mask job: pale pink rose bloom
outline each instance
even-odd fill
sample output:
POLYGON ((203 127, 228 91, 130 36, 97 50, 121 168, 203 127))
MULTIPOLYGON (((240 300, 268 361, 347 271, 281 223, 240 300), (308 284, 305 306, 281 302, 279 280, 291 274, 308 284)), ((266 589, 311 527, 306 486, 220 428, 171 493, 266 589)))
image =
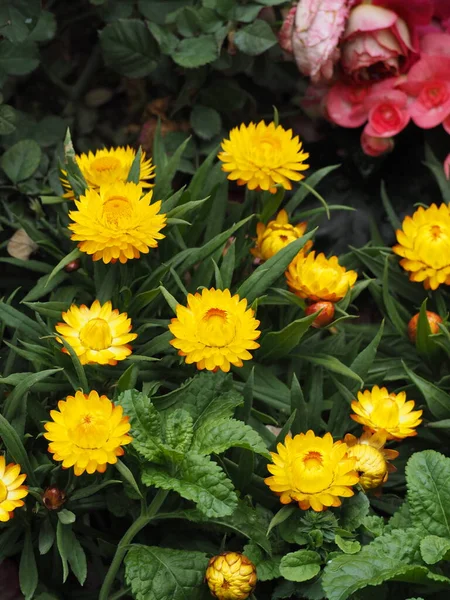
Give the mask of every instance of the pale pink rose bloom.
POLYGON ((343 37, 341 46, 342 52, 341 62, 343 69, 357 81, 369 80, 374 77, 385 76, 394 76, 400 73, 408 55, 414 50, 409 29, 405 21, 398 16, 394 11, 370 4, 362 4, 354 7, 351 11, 343 37))
POLYGON ((392 137, 388 138, 384 138, 372 136, 368 135, 364 130, 361 136, 361 145, 364 152, 366 154, 373 157, 377 157, 388 152, 392 151, 394 147, 394 141, 392 137))
POLYGON ((297 10, 297 6, 295 4, 289 11, 286 17, 283 22, 278 34, 278 40, 281 47, 284 50, 291 55, 293 53, 292 42, 292 38, 294 30, 294 25, 295 15, 297 10))
POLYGON ((292 40, 292 46, 296 62, 299 69, 303 74, 310 76, 314 83, 324 79, 329 81, 332 77, 335 63, 339 60, 340 54, 338 46, 341 35, 344 30, 348 14, 348 0, 300 0, 295 15, 294 30, 292 40))
POLYGON ((450 154, 448 154, 443 164, 444 172, 447 179, 450 180, 450 154))
POLYGON ((346 128, 354 128, 359 127, 367 121, 368 115, 368 110, 365 104, 365 101, 369 93, 368 86, 348 85, 342 82, 338 82, 332 86, 328 94, 326 107, 328 118, 336 124, 346 128))

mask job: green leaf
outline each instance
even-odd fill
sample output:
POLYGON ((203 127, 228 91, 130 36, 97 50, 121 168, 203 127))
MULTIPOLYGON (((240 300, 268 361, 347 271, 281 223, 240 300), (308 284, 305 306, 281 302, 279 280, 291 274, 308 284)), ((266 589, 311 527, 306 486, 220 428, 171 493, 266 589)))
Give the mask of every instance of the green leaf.
POLYGON ((186 5, 186 0, 139 0, 138 2, 139 10, 146 18, 159 24, 165 24, 167 16, 186 5))
POLYGON ((155 198, 165 197, 170 193, 172 181, 178 169, 182 155, 183 155, 190 140, 190 136, 183 141, 163 167, 157 164, 156 167, 156 175, 154 193, 155 198))
POLYGON ((97 493, 108 486, 113 485, 122 484, 121 480, 111 480, 103 481, 102 483, 90 485, 79 489, 74 492, 70 495, 70 502, 73 503, 81 499, 87 498, 97 493))
POLYGON ((39 551, 40 555, 44 555, 49 552, 53 545, 55 540, 55 531, 51 523, 50 518, 45 518, 42 522, 39 533, 39 538, 38 543, 39 551))
POLYGON ((402 318, 399 313, 395 300, 393 299, 392 292, 389 285, 389 261, 391 257, 389 255, 385 257, 382 291, 383 302, 390 320, 395 328, 401 336, 406 337, 407 325, 402 318))
POLYGON ((311 355, 303 354, 296 353, 295 357, 296 356, 311 363, 316 365, 321 366, 331 371, 351 378, 357 381, 362 385, 363 381, 359 375, 354 372, 335 357, 321 354, 317 354, 311 355))
POLYGON ((26 600, 30 600, 34 597, 34 593, 38 584, 38 572, 31 537, 31 533, 29 529, 27 529, 25 535, 25 540, 21 555, 19 570, 19 574, 20 588, 26 600))
POLYGON ((142 499, 143 496, 138 484, 131 471, 119 458, 115 466, 117 470, 122 477, 124 481, 130 485, 132 489, 136 492, 137 496, 142 499))
POLYGON ((6 418, 0 414, 0 437, 10 456, 16 464, 20 464, 22 472, 27 474, 27 483, 33 486, 37 487, 38 483, 26 451, 20 438, 19 435, 6 418))
POLYGON ((106 64, 127 77, 136 78, 144 77, 156 68, 159 51, 156 42, 143 22, 136 19, 120 19, 105 26, 99 35, 104 57, 106 64))
POLYGON ((403 366, 409 379, 416 386, 423 396, 431 413, 438 419, 447 419, 450 415, 450 395, 448 394, 442 389, 429 382, 416 374, 406 366, 406 364, 402 361, 403 366))
POLYGON ((167 444, 177 452, 181 453, 183 456, 190 449, 193 437, 193 420, 190 414, 185 409, 177 409, 169 414, 165 427, 165 437, 167 444))
POLYGON ((450 540, 439 536, 429 535, 422 540, 420 544, 420 551, 424 562, 430 565, 436 564, 442 560, 448 560, 450 553, 450 540))
POLYGON ((183 497, 196 503, 198 509, 209 517, 223 517, 232 514, 237 504, 237 498, 232 484, 219 466, 208 457, 197 454, 193 452, 189 452, 180 464, 177 475, 173 476, 166 472, 163 468, 151 465, 145 465, 142 474, 142 482, 146 485, 152 485, 167 490, 172 490, 178 493, 183 497))
POLYGON ((156 23, 151 21, 147 21, 146 23, 151 33, 158 43, 159 46, 162 53, 166 55, 171 55, 175 49, 179 41, 176 35, 167 30, 156 23))
POLYGON ((218 57, 219 53, 218 47, 214 35, 201 35, 194 38, 189 38, 181 40, 172 54, 173 60, 179 65, 186 68, 196 68, 212 62, 218 57))
POLYGON ((39 53, 36 44, 27 40, 20 43, 13 43, 8 40, 4 40, 0 42, 0 71, 4 71, 9 75, 27 75, 37 67, 39 63, 39 53))
POLYGON ((382 202, 390 223, 394 231, 401 228, 401 223, 389 199, 386 189, 385 183, 383 180, 381 183, 381 196, 382 202))
POLYGON ((374 361, 377 353, 378 346, 382 338, 384 327, 384 322, 383 320, 377 333, 371 342, 359 353, 350 366, 351 370, 365 380, 374 361))
POLYGON ((66 509, 61 509, 63 510, 58 511, 57 515, 60 522, 65 525, 73 523, 76 521, 76 515, 72 512, 66 509))
POLYGON ((60 368, 57 368, 55 369, 50 369, 31 374, 26 377, 17 384, 14 389, 9 395, 4 405, 3 413, 6 419, 11 420, 16 414, 20 402, 25 394, 37 383, 64 369, 60 368))
POLYGON ((283 577, 288 580, 298 582, 308 581, 317 575, 320 571, 320 566, 322 561, 320 555, 316 552, 308 550, 299 550, 299 551, 288 553, 281 559, 280 566, 280 572, 283 577))
POLYGON ((282 523, 287 519, 297 510, 296 506, 292 505, 285 505, 275 514, 270 523, 267 532, 267 537, 272 529, 278 525, 282 523))
POLYGON ((37 169, 41 159, 41 150, 38 144, 33 140, 21 140, 15 144, 4 153, 0 160, 0 165, 8 177, 14 184, 25 180, 32 176, 37 169))
POLYGON ((80 543, 72 530, 71 524, 64 524, 58 520, 56 537, 58 550, 60 555, 63 567, 63 584, 66 581, 69 573, 69 566, 81 585, 85 582, 87 574, 87 563, 85 554, 80 543))
POLYGON ((306 198, 309 194, 311 188, 315 189, 315 188, 320 182, 320 181, 330 173, 340 167, 340 165, 333 165, 320 169, 305 179, 305 183, 306 183, 308 187, 304 186, 299 188, 298 190, 288 202, 285 208, 288 213, 292 213, 306 198))
POLYGON ((170 548, 135 545, 130 548, 125 559, 125 577, 132 590, 133 597, 137 600, 200 600, 203 595, 203 582, 208 560, 204 553, 169 549, 170 548))
POLYGON ((0 301, 0 322, 2 322, 8 327, 15 328, 29 336, 35 339, 44 335, 45 331, 40 325, 21 312, 11 306, 5 302, 0 301))
POLYGON ((428 534, 438 536, 444 536, 450 539, 450 459, 433 450, 427 450, 414 454, 409 460, 406 467, 406 477, 408 492, 408 503, 411 517, 415 527, 428 534))
POLYGON ((201 454, 219 454, 232 447, 238 447, 246 449, 262 455, 270 460, 270 455, 264 442, 257 432, 243 422, 232 419, 226 418, 213 422, 207 421, 200 427, 196 431, 193 441, 192 450, 201 454))
POLYGON ((358 553, 361 549, 361 543, 356 540, 350 540, 342 538, 340 535, 336 534, 335 537, 335 542, 338 547, 346 554, 354 554, 358 553))
POLYGON ((368 514, 370 507, 370 503, 367 497, 364 493, 360 492, 349 498, 343 503, 340 516, 340 526, 344 529, 351 531, 355 530, 363 523, 365 518, 368 514))
POLYGON ((258 267, 246 281, 242 283, 236 293, 242 298, 246 297, 249 304, 262 295, 274 282, 279 277, 284 273, 289 264, 302 248, 313 236, 316 230, 315 229, 289 244, 264 263, 258 267))
POLYGON ((11 106, 2 104, 0 107, 0 135, 7 135, 11 133, 16 129, 15 122, 16 118, 16 114, 14 110, 11 106))
POLYGON ((161 417, 148 397, 144 394, 135 390, 127 390, 119 395, 117 402, 123 407, 124 414, 129 416, 131 425, 131 434, 133 438, 132 445, 143 457, 152 462, 161 462, 163 453, 161 436, 162 428, 161 417))
POLYGON ((270 332, 263 338, 260 349, 257 356, 262 360, 272 360, 282 358, 288 356, 299 344, 303 336, 308 330, 318 314, 314 314, 298 319, 292 322, 280 331, 274 332, 270 332))
POLYGON ((221 127, 221 117, 219 112, 212 108, 196 104, 191 112, 190 119, 191 126, 195 133, 202 139, 209 140, 220 133, 221 127))
POLYGON ((268 581, 280 577, 280 566, 281 556, 274 556, 270 557, 266 555, 260 547, 255 544, 250 543, 245 546, 243 550, 244 555, 252 561, 256 568, 257 572, 258 581, 268 581))
POLYGON ((131 182, 139 185, 140 179, 141 165, 142 151, 142 147, 140 146, 134 158, 127 177, 127 182, 131 182))
POLYGON ((416 342, 416 347, 419 354, 429 359, 433 359, 439 350, 439 346, 437 345, 435 340, 432 336, 432 334, 428 320, 427 311, 427 299, 425 299, 421 305, 418 322, 417 321, 416 342))
POLYGON ((238 49, 251 56, 256 56, 261 54, 276 44, 277 44, 277 39, 270 26, 267 22, 257 18, 253 23, 238 30, 234 37, 234 41, 238 49))

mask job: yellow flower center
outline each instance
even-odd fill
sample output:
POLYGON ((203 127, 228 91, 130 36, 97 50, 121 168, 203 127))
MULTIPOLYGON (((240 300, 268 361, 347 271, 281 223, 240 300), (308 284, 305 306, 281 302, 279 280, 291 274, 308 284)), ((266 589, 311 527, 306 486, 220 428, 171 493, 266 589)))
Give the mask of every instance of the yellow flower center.
POLYGON ((109 156, 103 156, 105 157, 100 157, 93 160, 91 164, 91 168, 99 172, 109 171, 113 171, 121 167, 121 162, 116 158, 109 156))
POLYGON ((274 137, 265 136, 260 138, 259 142, 260 146, 266 154, 281 150, 280 140, 274 137))
POLYGON ((293 488, 303 493, 318 493, 329 488, 333 481, 333 472, 325 463, 323 454, 318 451, 308 451, 307 453, 298 457, 294 462, 292 471, 294 482, 293 488))
POLYGON ((94 414, 88 413, 81 416, 79 420, 73 429, 69 431, 69 437, 74 444, 83 449, 94 449, 103 447, 107 443, 109 436, 109 429, 103 417, 99 417, 94 414))
POLYGON ((450 255, 450 230, 444 225, 435 222, 425 224, 418 229, 416 237, 414 241, 414 250, 419 260, 435 269, 439 269, 448 265, 448 258, 450 255))
POLYGON ((94 318, 83 326, 80 332, 80 340, 83 345, 84 346, 92 350, 98 351, 106 349, 110 347, 112 343, 112 337, 109 325, 104 319, 98 318, 94 318))
POLYGON ((8 494, 8 490, 4 483, 0 480, 0 503, 6 500, 8 494))
POLYGON ((133 210, 131 203, 126 197, 120 196, 114 196, 107 199, 103 206, 103 215, 108 226, 114 227, 123 226, 130 217, 132 216, 133 210))
POLYGON ((389 429, 397 427, 399 423, 400 414, 398 405, 395 400, 387 396, 384 400, 376 405, 373 410, 370 417, 372 422, 377 426, 384 429, 389 429))
POLYGON ((217 308, 210 308, 204 315, 199 324, 198 331, 198 337, 200 342, 209 347, 216 347, 220 348, 226 346, 232 342, 235 337, 236 333, 235 325, 229 319, 227 311, 217 308))

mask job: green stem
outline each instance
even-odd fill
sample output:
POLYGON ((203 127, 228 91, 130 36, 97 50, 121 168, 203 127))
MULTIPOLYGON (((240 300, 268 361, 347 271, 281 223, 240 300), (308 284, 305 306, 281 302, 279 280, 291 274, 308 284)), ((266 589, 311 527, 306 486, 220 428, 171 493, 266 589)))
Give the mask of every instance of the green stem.
POLYGON ((98 600, 113 600, 110 597, 110 591, 113 585, 117 573, 128 550, 128 547, 132 542, 134 538, 152 519, 156 514, 166 498, 168 491, 159 489, 148 509, 142 508, 141 514, 135 522, 133 522, 120 541, 117 547, 116 552, 112 561, 101 588, 98 600))
POLYGON ((126 595, 128 595, 131 589, 130 587, 126 587, 119 590, 117 592, 110 596, 110 600, 118 600, 126 595))

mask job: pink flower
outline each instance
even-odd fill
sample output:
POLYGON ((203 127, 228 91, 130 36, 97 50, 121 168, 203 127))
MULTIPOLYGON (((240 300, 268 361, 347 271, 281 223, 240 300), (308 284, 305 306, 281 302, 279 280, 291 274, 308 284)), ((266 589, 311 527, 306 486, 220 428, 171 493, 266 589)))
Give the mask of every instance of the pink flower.
POLYGON ((377 157, 385 153, 392 151, 394 146, 394 141, 392 137, 385 138, 381 137, 377 137, 368 135, 364 130, 361 136, 361 145, 364 152, 366 154, 373 157, 377 157))
POLYGON ((332 78, 334 66, 339 59, 340 53, 338 47, 339 40, 344 29, 348 15, 348 0, 300 0, 295 13, 295 20, 292 41, 292 47, 299 71, 310 76, 314 83, 322 79, 328 80, 332 78))
POLYGON ((293 53, 292 42, 292 38, 294 30, 294 25, 295 15, 297 10, 297 6, 295 4, 289 11, 279 31, 278 36, 278 40, 280 45, 282 49, 291 54, 293 53))
POLYGON ((368 86, 348 85, 338 81, 330 90, 328 94, 326 107, 328 116, 331 121, 343 127, 350 128, 355 128, 364 124, 368 117, 368 112, 365 101, 369 91, 368 86))
POLYGON ((410 116, 408 108, 408 97, 406 93, 398 89, 394 89, 397 79, 393 78, 374 85, 371 90, 365 101, 365 106, 368 111, 368 122, 363 132, 369 136, 383 138, 390 138, 396 135, 406 127, 410 120, 410 116))
POLYGON ((375 78, 398 75, 405 67, 407 59, 414 49, 410 31, 405 21, 392 10, 371 4, 360 4, 351 10, 345 31, 342 40, 342 54, 341 63, 344 71, 357 81, 369 80, 375 78))
POLYGON ((449 179, 450 181, 450 155, 449 153, 444 161, 443 166, 443 167, 445 175, 448 181, 449 179))

